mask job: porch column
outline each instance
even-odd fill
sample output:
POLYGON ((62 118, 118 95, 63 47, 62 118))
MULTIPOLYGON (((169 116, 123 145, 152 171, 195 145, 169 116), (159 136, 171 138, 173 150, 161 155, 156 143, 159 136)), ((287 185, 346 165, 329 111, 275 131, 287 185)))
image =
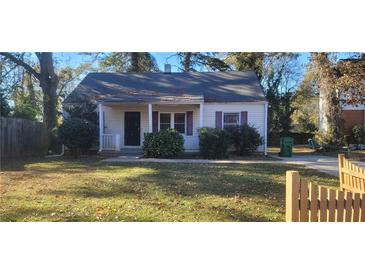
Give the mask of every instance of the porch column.
POLYGON ((152 104, 148 104, 148 132, 151 133, 152 133, 152 126, 153 128, 152 123, 152 104))
POLYGON ((199 125, 201 129, 203 126, 203 104, 204 106, 203 101, 201 104, 200 102, 199 115, 199 125))
POLYGON ((103 121, 104 123, 103 114, 103 106, 100 102, 98 105, 99 119, 99 152, 103 151, 102 150, 102 142, 104 125, 103 121))

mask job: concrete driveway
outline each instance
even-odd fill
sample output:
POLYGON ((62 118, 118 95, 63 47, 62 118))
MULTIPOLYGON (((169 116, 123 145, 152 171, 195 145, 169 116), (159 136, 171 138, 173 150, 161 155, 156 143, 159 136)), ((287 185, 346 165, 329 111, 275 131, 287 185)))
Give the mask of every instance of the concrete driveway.
MULTIPOLYGON (((338 158, 325 156, 309 155, 307 156, 294 156, 290 158, 283 157, 273 156, 272 157, 282 160, 281 162, 283 162, 289 164, 298 164, 303 165, 307 167, 312 168, 325 173, 339 177, 337 176, 339 176, 338 171, 339 173, 338 166, 338 158)), ((357 165, 365 168, 365 162, 354 161, 353 163, 357 165)))
MULTIPOLYGON (((194 159, 165 159, 145 158, 141 158, 137 156, 122 156, 110 158, 101 160, 105 162, 115 163, 119 162, 123 163, 138 162, 142 163, 146 162, 151 163, 174 163, 207 164, 259 164, 263 163, 268 164, 280 164, 301 165, 335 176, 339 177, 338 170, 338 158, 333 157, 312 155, 306 156, 295 156, 288 158, 271 155, 271 157, 277 159, 275 160, 256 160, 255 159, 249 160, 216 160, 194 159)), ((365 162, 353 162, 356 164, 365 168, 365 162)))

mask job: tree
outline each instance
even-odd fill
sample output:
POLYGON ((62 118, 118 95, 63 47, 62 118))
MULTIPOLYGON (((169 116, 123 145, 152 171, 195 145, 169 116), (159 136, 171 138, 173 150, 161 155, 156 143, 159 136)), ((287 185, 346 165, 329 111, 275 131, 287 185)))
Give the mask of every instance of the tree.
POLYGON ((365 53, 357 54, 352 58, 340 60, 336 66, 337 76, 336 87, 342 96, 342 100, 348 104, 365 104, 365 53))
POLYGON ((42 90, 43 96, 43 120, 44 124, 47 129, 48 133, 51 134, 52 129, 55 128, 57 119, 57 89, 59 80, 54 68, 53 55, 51 52, 37 52, 36 54, 39 64, 39 69, 35 69, 29 64, 24 61, 18 54, 1 52, 0 55, 1 55, 15 64, 23 68, 33 77, 37 79, 42 90))
POLYGON ((40 104, 41 103, 40 96, 41 96, 40 91, 35 86, 34 80, 31 74, 23 69, 20 71, 21 75, 19 83, 10 90, 12 100, 14 103, 12 114, 13 117, 27 119, 35 121, 41 117, 42 111, 40 104))
POLYGON ((186 72, 195 71, 205 69, 212 71, 226 71, 230 69, 229 65, 222 60, 217 57, 217 53, 187 52, 179 52, 175 54, 178 58, 180 65, 179 70, 186 72))
POLYGON ((5 60, 0 59, 0 116, 4 117, 8 117, 10 113, 11 109, 9 103, 9 96, 7 90, 5 86, 4 80, 8 72, 7 71, 6 65, 4 61, 5 60))
POLYGON ((4 117, 8 117, 10 113, 11 109, 10 105, 9 105, 7 93, 6 95, 5 92, 0 90, 0 116, 4 117))
POLYGON ((264 91, 266 97, 269 103, 269 114, 268 125, 270 137, 281 135, 285 135, 291 130, 291 116, 295 109, 293 108, 292 103, 293 97, 295 93, 295 88, 299 81, 299 77, 297 60, 298 54, 292 53, 281 53, 243 52, 238 53, 229 53, 225 61, 237 70, 242 71, 246 71, 250 70, 255 72, 259 79, 264 91))
POLYGON ((146 52, 114 52, 116 53, 103 54, 99 57, 100 61, 100 66, 102 70, 113 72, 157 72, 159 71, 157 63, 154 57, 150 53, 146 52))
POLYGON ((36 121, 40 114, 41 114, 41 110, 39 109, 37 103, 36 105, 28 94, 28 96, 23 94, 22 94, 16 98, 15 105, 13 109, 12 117, 26 119, 36 121))
POLYGON ((319 116, 319 91, 316 82, 317 79, 316 74, 307 71, 294 96, 292 103, 294 110, 292 117, 292 122, 293 126, 297 132, 302 133, 314 133, 318 130, 319 116))
POLYGON ((250 70, 255 71, 256 74, 260 81, 262 80, 264 67, 264 63, 265 53, 261 52, 232 52, 234 53, 229 53, 226 62, 234 66, 236 70, 241 71, 245 71, 250 70))
POLYGON ((317 75, 317 83, 319 88, 322 108, 323 108, 324 120, 324 124, 326 125, 318 137, 321 143, 332 146, 339 146, 342 142, 342 132, 341 134, 342 125, 340 97, 337 91, 337 87, 336 83, 337 79, 337 73, 334 61, 331 59, 331 55, 328 53, 312 53, 310 70, 317 75))
POLYGON ((68 105, 64 106, 64 109, 67 113, 70 118, 77 118, 87 120, 91 122, 96 125, 97 125, 97 110, 96 112, 97 105, 91 102, 82 102, 84 103, 68 105))
POLYGON ((92 69, 92 64, 91 62, 87 62, 81 64, 76 67, 66 66, 59 70, 58 75, 59 79, 59 83, 58 87, 57 94, 60 100, 64 100, 71 92, 74 88, 75 88, 76 84, 84 74, 85 72, 93 70, 92 69))

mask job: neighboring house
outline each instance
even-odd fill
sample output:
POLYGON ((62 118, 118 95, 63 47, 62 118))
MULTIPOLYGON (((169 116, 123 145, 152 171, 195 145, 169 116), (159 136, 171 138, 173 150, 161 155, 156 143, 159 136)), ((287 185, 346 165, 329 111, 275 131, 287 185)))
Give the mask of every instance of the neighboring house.
POLYGON ((342 114, 342 118, 344 122, 343 129, 343 133, 346 135, 351 135, 352 133, 352 129, 355 125, 360 124, 361 124, 365 125, 365 105, 358 105, 354 106, 348 105, 344 105, 343 107, 342 114))
POLYGON ((266 153, 267 135, 267 109, 268 105, 258 79, 254 72, 229 72, 155 73, 90 73, 84 79, 65 100, 63 104, 77 104, 87 100, 98 104, 99 124, 100 151, 113 150, 118 151, 129 148, 141 148, 143 144, 144 134, 150 132, 156 132, 162 129, 174 128, 184 136, 186 152, 199 151, 198 128, 205 127, 222 128, 226 126, 246 124, 255 126, 264 140, 264 145, 260 146, 258 150, 266 153))
MULTIPOLYGON (((344 104, 342 107, 343 130, 343 135, 352 135, 352 130, 355 125, 360 124, 364 124, 365 126, 365 105, 351 105, 344 104)), ((327 126, 327 120, 324 114, 324 102, 322 98, 320 96, 319 104, 320 108, 319 117, 319 129, 322 130, 326 130, 327 126)))

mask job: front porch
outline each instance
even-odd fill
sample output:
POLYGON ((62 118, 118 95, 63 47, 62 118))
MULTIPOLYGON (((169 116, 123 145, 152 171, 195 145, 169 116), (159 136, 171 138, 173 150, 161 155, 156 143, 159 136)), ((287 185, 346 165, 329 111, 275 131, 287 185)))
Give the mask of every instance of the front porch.
POLYGON ((137 150, 142 151, 144 136, 147 133, 157 132, 162 129, 170 128, 174 128, 180 132, 184 138, 185 151, 190 152, 195 152, 199 150, 198 128, 203 127, 203 102, 197 101, 198 102, 180 103, 168 103, 164 102, 150 103, 113 103, 101 102, 98 104, 99 122, 99 137, 100 143, 99 152, 127 152, 131 150, 137 150))

